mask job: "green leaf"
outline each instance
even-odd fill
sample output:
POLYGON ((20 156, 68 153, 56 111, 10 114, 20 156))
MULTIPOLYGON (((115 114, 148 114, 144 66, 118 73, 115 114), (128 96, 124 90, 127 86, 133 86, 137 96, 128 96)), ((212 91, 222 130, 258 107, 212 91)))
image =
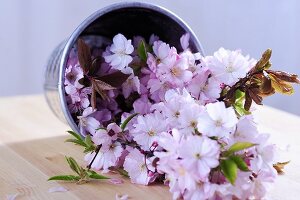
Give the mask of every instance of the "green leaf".
POLYGON ((249 171, 249 169, 247 165, 243 159, 239 156, 235 155, 233 155, 228 158, 230 159, 235 162, 235 163, 240 170, 245 171, 249 171))
POLYGON ((234 104, 233 106, 236 112, 241 116, 247 115, 251 114, 251 112, 246 110, 245 109, 243 105, 241 104, 234 104))
POLYGON ((85 143, 87 147, 89 147, 93 145, 92 140, 90 135, 87 135, 85 138, 85 143))
POLYGON ((129 178, 128 172, 122 168, 116 168, 115 171, 119 173, 121 175, 125 177, 129 178))
POLYGON ((86 145, 82 140, 72 139, 66 139, 65 142, 68 142, 73 143, 77 145, 79 145, 85 147, 86 147, 86 145))
POLYGON ((94 171, 91 170, 87 172, 90 172, 88 174, 89 178, 98 179, 102 179, 100 180, 105 179, 110 179, 110 178, 99 174, 94 171))
POLYGON ((147 60, 147 48, 145 42, 142 40, 141 40, 138 46, 137 51, 138 55, 142 61, 146 62, 147 60))
POLYGON ((78 140, 83 141, 82 137, 80 136, 81 135, 73 131, 67 131, 68 133, 72 135, 72 136, 78 140))
POLYGON ((85 149, 83 152, 83 153, 87 153, 90 152, 95 151, 95 146, 91 145, 93 146, 90 146, 86 148, 85 149))
POLYGON ((126 128, 127 124, 136 116, 140 113, 136 113, 131 115, 121 124, 120 128, 121 126, 122 131, 126 128))
POLYGON ((229 159, 225 160, 222 160, 220 165, 221 167, 221 169, 224 175, 231 184, 234 185, 235 181, 237 177, 237 170, 238 168, 236 164, 233 160, 229 159))
POLYGON ((224 153, 225 156, 229 156, 234 153, 254 146, 257 145, 252 143, 246 142, 238 142, 234 144, 226 151, 224 153))
POLYGON ((65 158, 67 161, 70 167, 73 171, 79 175, 81 174, 81 169, 77 162, 76 162, 74 158, 65 156, 65 158))
POLYGON ((80 180, 80 177, 79 176, 69 175, 57 175, 59 176, 54 176, 49 178, 48 181, 55 180, 59 180, 72 181, 76 181, 80 180))
POLYGON ((240 102, 244 99, 245 93, 238 89, 239 90, 236 90, 235 94, 236 102, 240 102))

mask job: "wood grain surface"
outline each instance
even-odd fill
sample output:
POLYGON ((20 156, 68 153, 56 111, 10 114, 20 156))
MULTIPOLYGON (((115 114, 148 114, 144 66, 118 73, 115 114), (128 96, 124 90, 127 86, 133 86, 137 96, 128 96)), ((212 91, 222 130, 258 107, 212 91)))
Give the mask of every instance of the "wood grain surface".
MULTIPOLYGON (((69 130, 68 126, 62 123, 52 114, 45 101, 42 95, 35 95, 33 96, 23 96, 0 98, 0 199, 6 199, 6 195, 19 193, 16 200, 21 199, 39 200, 56 199, 66 200, 67 199, 106 200, 115 199, 115 194, 128 194, 131 200, 149 200, 172 199, 168 191, 168 187, 161 185, 142 186, 131 184, 129 180, 123 177, 124 183, 119 185, 115 185, 106 180, 104 181, 94 181, 87 184, 77 185, 72 183, 56 182, 46 182, 50 176, 66 173, 72 173, 68 167, 64 159, 65 155, 72 156, 83 164, 83 155, 80 148, 68 143, 64 143, 64 140, 70 136, 64 131, 69 130), (66 192, 48 193, 48 189, 56 186, 63 186, 69 190, 66 192)), ((300 199, 299 193, 300 187, 300 118, 290 114, 265 106, 258 109, 255 114, 259 122, 259 127, 261 131, 271 133, 271 140, 284 150, 289 145, 288 152, 282 150, 281 161, 291 160, 291 163, 285 168, 286 173, 278 177, 273 189, 269 195, 271 199, 286 200, 300 199)), ((110 174, 107 176, 123 178, 116 174, 110 174)))

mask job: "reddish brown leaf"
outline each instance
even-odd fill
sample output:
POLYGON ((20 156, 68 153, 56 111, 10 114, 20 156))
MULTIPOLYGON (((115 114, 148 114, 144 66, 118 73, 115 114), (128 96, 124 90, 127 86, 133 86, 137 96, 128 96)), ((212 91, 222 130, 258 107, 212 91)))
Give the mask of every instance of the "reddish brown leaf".
POLYGON ((249 94, 249 95, 256 104, 261 105, 262 105, 262 97, 258 95, 256 91, 254 93, 254 89, 250 89, 248 90, 249 94))
POLYGON ((97 101, 96 97, 96 93, 97 93, 95 89, 96 88, 92 88, 91 101, 92 108, 95 109, 96 107, 96 99, 97 101))
POLYGON ((259 95, 262 96, 269 96, 275 93, 274 87, 273 89, 271 82, 271 79, 268 77, 263 76, 263 78, 262 78, 260 87, 259 91, 259 95))
POLYGON ((125 74, 120 71, 116 71, 116 72, 103 76, 99 77, 98 79, 116 88, 121 86, 127 79, 130 75, 131 74, 125 74))
MULTIPOLYGON (((93 90, 94 90, 100 95, 102 99, 109 100, 109 98, 106 93, 106 91, 116 89, 116 88, 100 80, 94 79, 92 79, 92 86, 93 90)), ((96 105, 97 104, 93 105, 96 106, 96 105)))
POLYGON ((286 72, 280 71, 276 71, 268 70, 265 72, 272 74, 278 78, 279 79, 286 82, 295 83, 300 84, 300 80, 298 79, 298 75, 294 74, 291 74, 286 72))
POLYGON ((98 90, 103 90, 103 91, 107 90, 111 90, 116 89, 116 88, 107 83, 100 80, 93 78, 95 79, 92 79, 93 84, 95 88, 98 92, 98 90))
POLYGON ((271 77, 272 82, 272 86, 275 90, 276 91, 280 93, 290 95, 294 93, 294 90, 291 84, 287 82, 283 81, 276 77, 277 76, 273 74, 269 74, 270 79, 271 77))
POLYGON ((95 75, 98 71, 100 68, 102 61, 103 61, 101 57, 97 57, 92 60, 91 69, 89 71, 89 75, 91 76, 95 76, 95 75))
POLYGON ((92 61, 90 48, 88 46, 83 40, 79 38, 77 42, 78 53, 78 57, 79 63, 85 75, 86 74, 89 72, 89 71, 91 67, 92 61))
POLYGON ((259 71, 264 69, 270 67, 270 65, 269 61, 271 57, 272 51, 271 49, 267 49, 262 55, 261 59, 256 63, 255 68, 255 69, 259 71))
POLYGON ((247 111, 249 111, 252 104, 252 98, 250 96, 248 90, 245 94, 245 100, 244 109, 247 111))

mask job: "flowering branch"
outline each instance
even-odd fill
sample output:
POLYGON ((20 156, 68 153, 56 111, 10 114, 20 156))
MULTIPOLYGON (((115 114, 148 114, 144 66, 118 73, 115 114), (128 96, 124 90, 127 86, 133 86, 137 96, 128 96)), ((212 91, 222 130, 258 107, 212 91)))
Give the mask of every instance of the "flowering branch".
POLYGON ((269 96, 277 92, 288 95, 293 94, 294 90, 290 83, 295 83, 299 84, 300 82, 297 75, 293 74, 285 73, 287 72, 268 70, 271 66, 270 60, 272 51, 268 49, 263 53, 262 57, 251 70, 247 73, 246 77, 242 78, 231 87, 227 86, 224 88, 221 96, 218 100, 225 102, 227 106, 233 106, 240 95, 237 95, 237 93, 242 92, 244 93, 243 99, 245 100, 243 107, 245 111, 249 111, 253 100, 257 105, 262 105, 263 97, 269 96))

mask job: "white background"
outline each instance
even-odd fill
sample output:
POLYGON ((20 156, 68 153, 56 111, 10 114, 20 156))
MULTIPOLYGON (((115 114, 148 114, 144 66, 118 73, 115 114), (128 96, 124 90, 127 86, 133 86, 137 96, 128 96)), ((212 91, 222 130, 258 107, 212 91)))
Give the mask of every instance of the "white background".
MULTIPOLYGON (((273 56, 272 61, 274 69, 279 69, 300 74, 300 0, 250 0, 246 1, 236 0, 160 0, 148 0, 147 2, 155 3, 163 6, 174 12, 187 22, 195 32, 203 46, 206 54, 211 54, 221 46, 230 49, 242 49, 244 53, 257 58, 267 48, 273 48, 273 56)), ((91 0, 87 1, 79 0, 53 0, 49 1, 31 0, 1 0, 0 7, 0 96, 5 96, 29 94, 42 93, 43 70, 48 57, 57 44, 69 36, 76 27, 88 16, 98 9, 117 1, 91 0)), ((296 95, 291 97, 276 95, 267 99, 266 104, 300 115, 300 107, 298 103, 300 96, 300 87, 296 86, 296 95)))

